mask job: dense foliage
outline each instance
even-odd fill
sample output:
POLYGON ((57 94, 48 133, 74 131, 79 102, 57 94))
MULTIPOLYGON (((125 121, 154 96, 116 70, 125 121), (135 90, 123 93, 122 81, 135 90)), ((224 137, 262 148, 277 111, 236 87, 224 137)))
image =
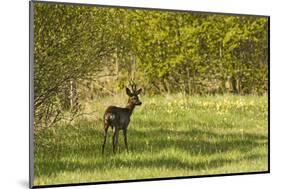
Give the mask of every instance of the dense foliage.
POLYGON ((65 110, 74 115, 81 111, 81 102, 96 95, 104 95, 113 94, 123 89, 129 79, 133 79, 143 87, 146 94, 181 93, 185 95, 223 93, 230 92, 240 94, 262 94, 267 93, 268 79, 268 19, 264 17, 211 14, 182 12, 142 10, 53 4, 34 3, 34 87, 35 125, 50 125, 58 120, 64 119, 65 110))

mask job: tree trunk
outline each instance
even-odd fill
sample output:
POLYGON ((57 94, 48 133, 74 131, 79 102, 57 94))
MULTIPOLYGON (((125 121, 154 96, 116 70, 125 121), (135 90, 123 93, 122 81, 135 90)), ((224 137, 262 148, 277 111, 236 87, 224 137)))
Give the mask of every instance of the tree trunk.
POLYGON ((116 80, 118 80, 119 70, 118 57, 118 50, 116 47, 115 60, 115 68, 116 76, 116 80))

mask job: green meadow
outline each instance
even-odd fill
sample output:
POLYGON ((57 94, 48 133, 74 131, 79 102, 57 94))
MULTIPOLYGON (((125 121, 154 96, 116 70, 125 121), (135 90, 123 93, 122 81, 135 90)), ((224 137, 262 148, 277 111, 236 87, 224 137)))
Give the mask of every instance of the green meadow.
POLYGON ((126 105, 126 98, 123 94, 115 97, 105 97, 85 104, 85 110, 95 110, 90 114, 85 114, 70 124, 60 123, 54 127, 42 128, 36 128, 35 132, 34 185, 39 185, 92 182, 119 180, 141 179, 167 177, 189 176, 264 171, 268 171, 268 113, 267 96, 234 96, 230 95, 214 96, 194 96, 186 97, 178 95, 155 96, 151 97, 145 96, 140 97, 143 105, 135 108, 128 130, 129 153, 125 149, 122 132, 120 132, 117 153, 113 155, 111 138, 113 133, 110 128, 104 156, 101 152, 101 147, 103 140, 103 130, 102 119, 103 113, 107 106, 113 104, 122 106, 126 105))

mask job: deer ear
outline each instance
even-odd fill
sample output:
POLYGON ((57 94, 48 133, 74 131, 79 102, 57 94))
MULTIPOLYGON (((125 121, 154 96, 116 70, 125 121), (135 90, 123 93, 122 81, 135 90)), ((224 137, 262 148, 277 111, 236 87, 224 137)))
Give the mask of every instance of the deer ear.
POLYGON ((126 87, 126 93, 128 96, 132 96, 132 94, 129 88, 126 87))
POLYGON ((138 89, 136 93, 137 95, 141 93, 142 92, 142 88, 141 88, 139 89, 138 89))

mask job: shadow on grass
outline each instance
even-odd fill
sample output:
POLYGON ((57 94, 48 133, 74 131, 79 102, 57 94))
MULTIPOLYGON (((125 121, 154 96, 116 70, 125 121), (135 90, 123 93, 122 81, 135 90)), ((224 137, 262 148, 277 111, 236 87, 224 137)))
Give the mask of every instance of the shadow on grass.
MULTIPOLYGON (((247 152, 252 149, 266 143, 267 137, 262 135, 245 133, 235 133, 219 134, 212 132, 208 131, 204 131, 196 129, 193 129, 189 131, 170 131, 172 130, 165 131, 165 129, 155 129, 148 134, 143 131, 131 131, 131 138, 134 138, 138 136, 141 136, 149 138, 149 142, 150 148, 154 149, 154 151, 172 147, 181 149, 193 155, 199 155, 197 154, 206 155, 210 155, 218 152, 223 153, 228 151, 237 150, 243 152, 247 152)), ((141 146, 145 142, 142 140, 134 140, 136 147, 134 150, 139 151, 137 146, 141 146)))
POLYGON ((112 169, 129 168, 137 169, 148 168, 154 168, 159 169, 164 168, 182 170, 192 170, 196 171, 208 168, 209 169, 221 167, 227 164, 240 162, 244 160, 256 160, 262 157, 260 155, 246 154, 253 149, 267 144, 267 137, 263 135, 244 133, 230 133, 220 134, 209 131, 203 131, 199 129, 193 129, 185 131, 179 131, 156 127, 152 129, 148 132, 141 129, 130 128, 128 134, 129 146, 131 154, 147 154, 150 158, 141 159, 135 158, 128 160, 122 158, 125 151, 122 132, 119 136, 119 151, 115 156, 112 152, 112 147, 111 143, 112 131, 110 131, 104 156, 101 155, 102 129, 96 127, 94 131, 87 127, 69 138, 64 142, 52 144, 49 148, 41 149, 37 152, 44 154, 42 158, 35 162, 35 173, 42 176, 58 175, 62 171, 70 172, 81 171, 93 172, 98 171, 104 171, 112 169), (165 157, 153 156, 166 150, 167 149, 178 149, 186 155, 199 156, 210 156, 213 154, 222 153, 220 158, 207 161, 195 162, 184 161, 174 155, 165 154, 165 157), (230 152, 235 150, 242 154, 240 158, 232 159, 228 157, 223 157, 225 153, 230 152), (69 161, 74 156, 88 161, 81 162, 79 160, 69 161), (71 143, 72 140, 78 140, 75 144, 71 143))

